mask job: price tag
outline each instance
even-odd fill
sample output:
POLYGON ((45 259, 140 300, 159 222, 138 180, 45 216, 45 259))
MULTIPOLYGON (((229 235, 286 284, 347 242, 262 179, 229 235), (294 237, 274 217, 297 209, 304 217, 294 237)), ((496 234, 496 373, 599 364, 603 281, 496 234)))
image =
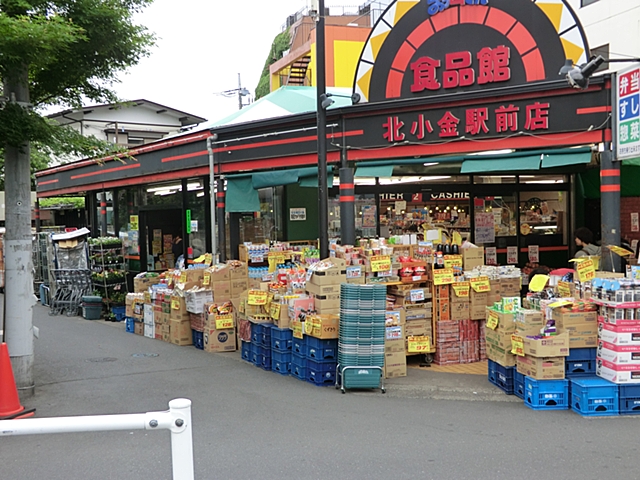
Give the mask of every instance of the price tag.
POLYGON ((314 326, 315 322, 311 319, 313 318, 307 318, 307 320, 303 323, 304 327, 304 330, 305 334, 310 335, 313 331, 314 326))
POLYGON ((515 246, 510 246, 508 247, 507 248, 507 263, 510 264, 518 264, 518 248, 515 246))
POLYGON ((213 258, 212 254, 210 253, 206 253, 208 254, 205 254, 204 262, 205 264, 210 266, 212 264, 213 258))
POLYGON ((434 285, 442 285, 453 284, 455 280, 454 274, 452 269, 442 269, 440 270, 433 270, 433 281, 434 285))
POLYGON ((489 292, 491 289, 489 278, 486 276, 479 277, 470 279, 470 285, 474 292, 480 293, 489 292))
POLYGON ((390 256, 374 256, 370 258, 371 268, 372 272, 385 272, 391 270, 391 261, 390 256))
POLYGON ((205 273, 203 279, 203 285, 206 286, 210 285, 211 277, 210 273, 205 273))
POLYGON ((220 315, 215 317, 215 321, 216 329, 218 330, 225 329, 229 329, 234 327, 234 324, 233 315, 229 314, 230 315, 220 315))
POLYGON ((292 336, 295 338, 299 339, 303 339, 303 326, 302 322, 296 321, 292 323, 292 336))
POLYGON ((266 291, 256 290, 249 290, 248 295, 248 305, 266 305, 268 293, 266 291))
POLYGON ((386 270, 388 271, 382 271, 378 272, 378 276, 381 277, 388 277, 392 276, 392 271, 390 270, 386 270))
POLYGON ((314 273, 314 269, 313 271, 310 267, 306 272, 306 282, 310 282, 311 279, 314 273))
POLYGON ((571 297, 571 284, 568 282, 563 281, 559 281, 557 286, 558 290, 559 296, 563 298, 567 298, 571 297))
POLYGON ((455 231, 453 232, 452 243, 459 246, 463 245, 462 244, 462 237, 459 232, 455 231))
POLYGON ((424 289, 416 289, 410 291, 410 300, 413 302, 417 302, 425 300, 424 289))
POLYGON ((528 250, 528 254, 529 262, 535 263, 539 263, 539 246, 537 245, 529 245, 528 250))
POLYGON ((548 275, 536 274, 531 280, 529 284, 529 290, 532 292, 541 292, 545 287, 550 278, 548 275))
POLYGON ((452 284, 452 287, 457 298, 468 298, 470 295, 470 282, 456 282, 452 284))
POLYGON ((448 255, 444 256, 444 264, 445 268, 452 268, 457 267, 462 268, 463 264, 463 260, 461 255, 448 255))
POLYGON ((486 265, 490 265, 497 266, 497 251, 496 247, 485 247, 486 265))
POLYGON ((357 265, 359 266, 350 266, 346 268, 346 277, 349 278, 357 278, 362 277, 362 266, 357 265))
POLYGON ((497 327, 499 323, 499 317, 497 312, 492 310, 490 310, 488 314, 487 323, 486 321, 486 326, 493 330, 495 330, 497 327))
POLYGON ((425 336, 419 337, 409 337, 408 340, 408 346, 407 344, 408 353, 413 353, 430 352, 431 348, 430 338, 425 336))
POLYGON ((579 281, 583 283, 591 280, 595 278, 595 267, 592 259, 587 259, 577 263, 576 268, 578 276, 579 281))
POLYGON ((522 336, 516 335, 512 335, 511 338, 512 348, 511 353, 515 355, 524 357, 525 356, 524 349, 524 340, 522 336))
POLYGON ((179 310, 181 306, 180 304, 180 300, 177 298, 172 298, 171 301, 171 309, 175 310, 179 310))
POLYGON ((617 246, 612 245, 607 247, 609 250, 618 255, 623 257, 633 255, 633 252, 630 251, 618 246, 617 246))
POLYGON ((281 308, 281 304, 276 302, 272 302, 270 306, 270 315, 274 320, 278 320, 280 316, 281 308))
POLYGON ((183 271, 180 276, 180 282, 178 283, 186 283, 187 281, 187 272, 185 271, 183 271))
POLYGON ((565 300, 561 300, 550 304, 547 306, 551 309, 569 305, 572 305, 572 302, 565 300))
POLYGON ((255 263, 263 263, 264 261, 264 256, 261 254, 254 254, 250 256, 250 262, 255 263))

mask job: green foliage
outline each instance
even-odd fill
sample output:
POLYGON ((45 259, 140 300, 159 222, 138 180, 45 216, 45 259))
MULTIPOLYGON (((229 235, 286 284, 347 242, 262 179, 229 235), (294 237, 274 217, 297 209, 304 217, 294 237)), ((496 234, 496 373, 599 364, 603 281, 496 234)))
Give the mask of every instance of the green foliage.
POLYGON ((270 76, 269 67, 274 63, 282 58, 284 53, 290 48, 291 42, 289 28, 283 32, 277 35, 274 40, 268 57, 265 63, 255 94, 256 100, 270 93, 270 76))
POLYGON ((41 198, 39 201, 40 208, 63 207, 61 206, 67 207, 70 209, 83 209, 85 206, 85 197, 50 197, 48 198, 41 198))

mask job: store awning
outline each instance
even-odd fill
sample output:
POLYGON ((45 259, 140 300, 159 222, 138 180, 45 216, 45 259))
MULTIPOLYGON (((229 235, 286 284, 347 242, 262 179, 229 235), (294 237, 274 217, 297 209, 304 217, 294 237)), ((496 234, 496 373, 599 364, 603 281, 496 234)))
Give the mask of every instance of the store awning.
POLYGON ((282 170, 262 172, 252 173, 252 182, 253 188, 257 190, 263 188, 273 187, 298 183, 299 176, 298 169, 293 169, 289 170, 282 170))
POLYGON ((250 212, 255 212, 260 211, 260 204, 257 190, 253 188, 251 175, 227 177, 227 186, 225 202, 226 206, 226 212, 233 212, 237 213, 250 212))
POLYGON ((636 157, 636 158, 627 159, 622 161, 624 165, 631 166, 640 166, 640 157, 636 157))
POLYGON ((526 171, 540 170, 541 154, 515 157, 513 156, 504 156, 508 158, 498 158, 494 157, 488 158, 466 159, 463 161, 460 173, 464 174, 480 173, 495 172, 526 171))
POLYGON ((541 168, 549 168, 569 166, 583 164, 590 164, 592 157, 591 151, 585 152, 574 152, 568 151, 565 153, 542 154, 542 161, 541 168))
POLYGON ((382 177, 384 178, 393 176, 393 165, 358 165, 354 175, 354 177, 363 178, 363 177, 370 178, 378 178, 382 177))

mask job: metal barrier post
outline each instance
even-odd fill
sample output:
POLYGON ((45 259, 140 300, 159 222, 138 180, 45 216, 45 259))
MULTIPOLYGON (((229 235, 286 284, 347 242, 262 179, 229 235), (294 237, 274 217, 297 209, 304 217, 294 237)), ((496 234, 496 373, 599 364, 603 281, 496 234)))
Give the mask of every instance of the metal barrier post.
POLYGON ((35 418, 0 421, 0 437, 21 435, 40 434, 109 431, 132 430, 170 430, 171 434, 172 460, 173 480, 194 480, 194 465, 192 439, 191 412, 191 399, 175 399, 169 402, 169 411, 135 414, 67 417, 35 418))

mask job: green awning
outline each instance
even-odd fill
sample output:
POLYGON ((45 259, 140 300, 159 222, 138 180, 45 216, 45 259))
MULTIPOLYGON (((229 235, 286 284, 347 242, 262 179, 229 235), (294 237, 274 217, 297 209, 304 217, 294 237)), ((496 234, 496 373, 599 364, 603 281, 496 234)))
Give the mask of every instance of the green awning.
POLYGON ((298 169, 293 169, 289 170, 283 170, 260 172, 252 174, 252 187, 257 190, 263 188, 273 187, 298 183, 299 176, 298 169))
POLYGON ((622 161, 624 165, 633 166, 640 166, 640 157, 635 157, 637 158, 626 159, 622 161))
POLYGON ((358 165, 355 173, 353 177, 365 177, 370 178, 389 177, 393 177, 393 165, 358 165))
MULTIPOLYGON (((318 188, 318 178, 317 171, 315 176, 300 177, 299 182, 300 187, 305 187, 318 188)), ((333 175, 329 172, 327 179, 327 184, 328 188, 333 187, 333 175)))
POLYGON ((466 159, 463 161, 460 173, 464 174, 494 172, 529 171, 540 170, 541 154, 535 155, 519 156, 520 157, 511 156, 508 158, 482 158, 466 159))
POLYGON ((253 187, 251 174, 246 176, 228 177, 225 204, 226 202, 226 212, 233 212, 237 213, 250 212, 255 212, 260 211, 260 205, 258 193, 253 187))
POLYGON ((591 152, 586 152, 574 153, 569 150, 567 153, 549 154, 542 154, 542 168, 548 168, 568 166, 583 164, 588 164, 591 162, 592 154, 591 152))

